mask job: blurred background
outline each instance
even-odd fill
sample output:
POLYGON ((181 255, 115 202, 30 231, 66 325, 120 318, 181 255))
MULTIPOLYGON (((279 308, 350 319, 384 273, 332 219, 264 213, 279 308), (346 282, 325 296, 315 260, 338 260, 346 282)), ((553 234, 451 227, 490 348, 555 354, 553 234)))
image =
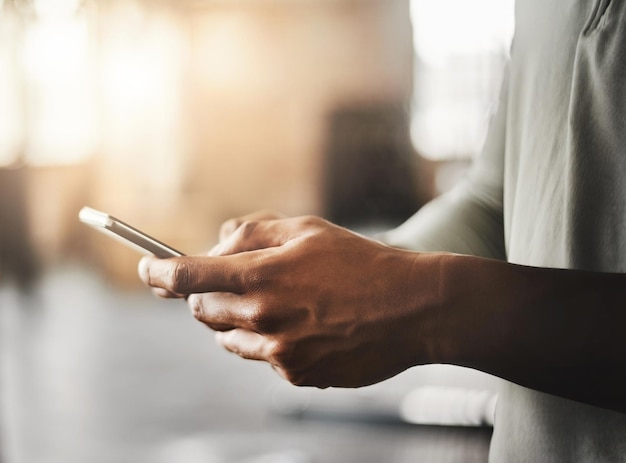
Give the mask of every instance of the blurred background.
POLYGON ((491 382, 478 374, 424 367, 364 391, 305 391, 283 385, 266 366, 243 362, 216 349, 208 333, 190 320, 183 303, 156 300, 140 285, 135 271, 139 255, 77 222, 78 209, 86 205, 112 213, 187 253, 202 253, 216 243, 219 226, 226 219, 263 208, 292 215, 315 214, 366 233, 398 225, 431 198, 454 186, 480 148, 497 94, 513 31, 513 0, 0 0, 0 311, 1 383, 0 462, 36 462, 409 461, 485 461, 489 420, 479 413, 431 418, 400 411, 417 387, 444 386, 434 391, 421 389, 430 404, 459 402, 483 409, 492 405, 491 382), (431 427, 432 421, 456 426, 431 427))

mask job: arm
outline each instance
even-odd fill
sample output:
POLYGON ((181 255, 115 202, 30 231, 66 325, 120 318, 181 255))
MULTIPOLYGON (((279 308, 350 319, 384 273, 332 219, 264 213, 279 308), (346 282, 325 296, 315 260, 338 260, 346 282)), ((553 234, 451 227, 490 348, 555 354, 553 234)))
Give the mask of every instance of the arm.
POLYGON ((453 254, 417 253, 390 248, 315 218, 294 219, 245 223, 221 245, 221 256, 142 260, 140 276, 149 285, 187 296, 195 317, 217 331, 220 344, 243 357, 267 361, 288 380, 299 385, 358 387, 380 381, 417 364, 448 363, 478 369, 535 389, 587 403, 626 412, 626 373, 626 338, 621 334, 626 324, 626 276, 524 267, 488 259, 453 254))
POLYGON ((490 121, 489 130, 482 150, 464 181, 451 191, 437 198, 425 206, 406 222, 399 227, 381 235, 379 239, 386 244, 405 249, 424 251, 445 251, 506 260, 503 218, 503 198, 504 156, 506 137, 507 101, 508 87, 508 72, 506 72, 503 81, 497 110, 490 121))
POLYGON ((444 297, 440 332, 448 335, 448 340, 440 339, 441 361, 476 368, 530 388, 589 404, 626 413, 626 399, 623 393, 626 382, 626 338, 622 335, 626 324, 626 314, 623 309, 626 302, 626 275, 519 266, 498 261, 462 256, 447 256, 442 263, 441 293, 444 297))

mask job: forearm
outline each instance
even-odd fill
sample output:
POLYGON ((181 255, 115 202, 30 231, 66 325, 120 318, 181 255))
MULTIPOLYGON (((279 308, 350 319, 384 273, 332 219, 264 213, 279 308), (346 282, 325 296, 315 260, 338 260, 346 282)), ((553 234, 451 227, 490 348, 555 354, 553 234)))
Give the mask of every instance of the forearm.
POLYGON ((626 387, 626 339, 623 334, 626 323, 626 275, 590 273, 574 271, 525 267, 497 261, 457 255, 441 255, 439 276, 440 311, 437 321, 436 362, 457 364, 481 370, 530 388, 591 404, 626 412, 626 399, 623 394, 626 387))
POLYGON ((481 185, 474 185, 468 181, 458 186, 452 191, 437 198, 425 206, 403 224, 378 236, 378 239, 386 244, 394 247, 424 252, 436 252, 443 251, 505 260, 504 241, 501 207, 491 197, 497 197, 496 189, 481 185))

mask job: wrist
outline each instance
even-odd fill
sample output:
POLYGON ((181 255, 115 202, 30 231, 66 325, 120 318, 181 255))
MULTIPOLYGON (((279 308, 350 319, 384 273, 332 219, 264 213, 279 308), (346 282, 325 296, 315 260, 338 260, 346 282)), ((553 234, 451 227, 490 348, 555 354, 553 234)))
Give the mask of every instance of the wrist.
POLYGON ((438 363, 449 363, 452 357, 451 344, 448 340, 451 336, 449 324, 445 314, 450 308, 448 299, 450 295, 442 293, 442 284, 445 277, 446 267, 452 254, 436 253, 425 253, 407 252, 410 259, 410 270, 405 278, 409 289, 407 296, 404 302, 408 312, 412 314, 413 320, 403 325, 410 333, 411 366, 438 363))
POLYGON ((506 336, 509 327, 507 318, 502 316, 503 312, 493 302, 498 299, 497 293, 507 287, 507 273, 503 267, 504 263, 478 257, 446 253, 438 253, 430 256, 437 276, 437 296, 432 308, 434 312, 429 318, 430 333, 426 334, 430 353, 430 363, 450 364, 481 369, 483 363, 498 352, 498 346, 502 346, 499 339, 506 336))

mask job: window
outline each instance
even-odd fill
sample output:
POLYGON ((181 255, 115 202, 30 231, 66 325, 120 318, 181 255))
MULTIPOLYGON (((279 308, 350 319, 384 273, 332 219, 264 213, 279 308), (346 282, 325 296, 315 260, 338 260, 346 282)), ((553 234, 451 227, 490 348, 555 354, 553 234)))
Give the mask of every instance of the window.
POLYGON ((432 160, 468 159, 480 150, 486 133, 489 113, 496 100, 514 29, 514 0, 411 0, 411 14, 414 32, 415 63, 414 74, 414 99, 412 112, 411 137, 418 154, 432 160))
POLYGON ((4 1, 0 25, 0 167, 22 162, 34 166, 77 164, 85 161, 98 151, 125 161, 134 161, 138 171, 143 172, 147 155, 162 175, 151 175, 158 181, 171 177, 173 153, 179 148, 182 85, 180 79, 184 71, 180 64, 185 58, 185 31, 176 23, 177 17, 164 6, 159 8, 133 0, 123 0, 112 2, 91 2, 84 0, 4 1), (135 154, 149 153, 141 157, 135 154))
POLYGON ((19 160, 33 164, 61 164, 77 162, 93 153, 95 141, 95 116, 90 57, 90 39, 88 17, 81 8, 80 0, 34 0, 3 5, 4 10, 0 20, 4 35, 0 52, 2 67, 0 76, 0 165, 8 165, 19 160))

